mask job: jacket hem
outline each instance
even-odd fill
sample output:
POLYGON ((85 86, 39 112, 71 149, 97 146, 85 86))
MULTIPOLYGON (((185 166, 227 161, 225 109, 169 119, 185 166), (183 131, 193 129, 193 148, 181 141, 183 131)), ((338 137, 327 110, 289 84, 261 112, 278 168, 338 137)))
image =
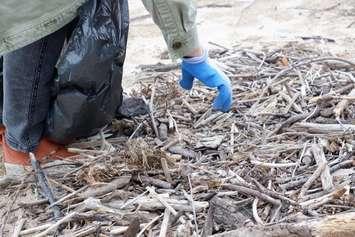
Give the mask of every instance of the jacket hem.
POLYGON ((0 38, 0 56, 14 50, 21 48, 34 42, 58 30, 66 25, 72 21, 77 15, 77 10, 86 0, 77 0, 70 5, 63 9, 60 9, 60 11, 52 12, 48 15, 52 16, 45 19, 47 20, 43 20, 43 18, 39 18, 31 24, 15 32, 8 33, 4 32, 0 38))

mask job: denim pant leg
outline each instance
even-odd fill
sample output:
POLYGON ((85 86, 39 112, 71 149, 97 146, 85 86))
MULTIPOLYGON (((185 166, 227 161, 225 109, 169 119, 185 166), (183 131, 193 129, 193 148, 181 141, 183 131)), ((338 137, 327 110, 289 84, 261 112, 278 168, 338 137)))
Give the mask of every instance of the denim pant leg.
POLYGON ((4 79, 3 122, 6 128, 6 141, 14 150, 25 152, 30 152, 35 150, 43 135, 51 97, 51 88, 53 84, 53 79, 55 71, 55 67, 61 52, 66 36, 66 27, 40 40, 22 48, 4 55, 4 79))

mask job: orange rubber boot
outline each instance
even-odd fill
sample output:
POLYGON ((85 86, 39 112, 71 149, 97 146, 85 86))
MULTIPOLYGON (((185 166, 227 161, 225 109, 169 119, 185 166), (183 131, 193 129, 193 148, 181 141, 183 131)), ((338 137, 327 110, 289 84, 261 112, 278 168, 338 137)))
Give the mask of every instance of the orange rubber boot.
MULTIPOLYGON (((31 170, 31 166, 29 154, 17 151, 13 149, 6 143, 5 136, 2 136, 3 159, 6 172, 6 175, 13 176, 23 176, 26 170, 31 170)), ((52 142, 47 139, 42 139, 39 144, 35 152, 34 153, 37 160, 42 163, 49 162, 49 161, 67 159, 76 155, 77 154, 69 152, 64 146, 52 142)))
POLYGON ((5 126, 1 124, 0 127, 0 146, 2 143, 2 138, 5 134, 5 126))

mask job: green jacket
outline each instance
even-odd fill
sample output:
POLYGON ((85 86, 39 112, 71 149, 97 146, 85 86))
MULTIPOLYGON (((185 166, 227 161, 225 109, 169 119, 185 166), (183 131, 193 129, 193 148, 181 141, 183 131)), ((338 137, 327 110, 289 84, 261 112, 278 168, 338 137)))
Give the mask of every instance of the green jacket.
MULTIPOLYGON (((63 27, 75 18, 77 14, 77 9, 87 0, 0 0, 0 55, 25 46, 63 27)), ((193 49, 198 48, 199 44, 195 22, 196 10, 195 4, 193 0, 142 0, 143 4, 151 14, 155 22, 161 29, 169 50, 173 58, 178 58, 183 56, 193 49)))

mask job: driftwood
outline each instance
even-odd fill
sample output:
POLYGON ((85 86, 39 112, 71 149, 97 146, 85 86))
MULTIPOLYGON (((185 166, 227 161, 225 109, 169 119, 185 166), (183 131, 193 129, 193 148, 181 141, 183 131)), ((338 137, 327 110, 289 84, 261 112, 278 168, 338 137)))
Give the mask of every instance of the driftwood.
POLYGON ((237 228, 241 227, 247 221, 251 219, 250 213, 247 212, 245 207, 242 204, 241 206, 235 205, 235 203, 230 200, 214 197, 210 202, 210 207, 211 213, 208 214, 211 215, 211 219, 210 223, 213 227, 213 223, 217 223, 217 224, 230 227, 237 228))
POLYGON ((334 187, 332 177, 330 173, 330 170, 325 155, 321 146, 319 145, 313 145, 312 148, 313 155, 315 159, 318 166, 324 166, 324 168, 320 176, 322 184, 323 190, 327 191, 331 191, 334 187))
MULTIPOLYGON (((350 102, 350 100, 348 99, 342 99, 344 100, 340 101, 334 109, 334 113, 336 117, 336 118, 340 118, 340 117, 343 113, 345 109, 349 106, 350 102)), ((355 97, 355 89, 351 89, 353 90, 347 95, 350 97, 355 97)))
POLYGON ((71 145, 71 149, 79 153, 75 160, 48 163, 42 166, 52 187, 54 202, 34 191, 34 180, 0 179, 0 236, 119 236, 212 236, 294 236, 353 236, 354 207, 355 203, 354 192, 355 108, 353 91, 355 87, 355 64, 349 60, 331 57, 305 45, 294 42, 277 49, 266 48, 260 51, 236 47, 229 48, 213 43, 215 48, 209 54, 230 79, 233 92, 232 110, 226 114, 210 108, 217 91, 204 86, 196 80, 192 90, 188 92, 180 89, 178 64, 165 65, 161 64, 144 66, 137 76, 142 79, 129 95, 136 99, 126 100, 121 109, 121 117, 92 137, 78 141, 71 145), (57 207, 63 215, 62 219, 53 220, 52 207, 57 207))
POLYGON ((122 188, 127 185, 130 181, 131 180, 131 176, 122 176, 103 186, 102 187, 90 188, 79 196, 84 199, 86 198, 100 196, 108 193, 118 189, 122 188))
POLYGON ((347 124, 326 124, 306 123, 297 123, 292 126, 292 129, 294 129, 298 131, 304 131, 310 133, 320 134, 339 133, 350 133, 354 134, 355 130, 355 125, 347 124))
POLYGON ((215 235, 212 236, 217 237, 312 237, 310 236, 319 237, 336 236, 347 237, 351 237, 355 235, 355 213, 347 213, 330 216, 325 218, 312 220, 308 220, 303 222, 291 224, 279 224, 263 227, 259 226, 247 227, 241 228, 237 230, 215 235))

